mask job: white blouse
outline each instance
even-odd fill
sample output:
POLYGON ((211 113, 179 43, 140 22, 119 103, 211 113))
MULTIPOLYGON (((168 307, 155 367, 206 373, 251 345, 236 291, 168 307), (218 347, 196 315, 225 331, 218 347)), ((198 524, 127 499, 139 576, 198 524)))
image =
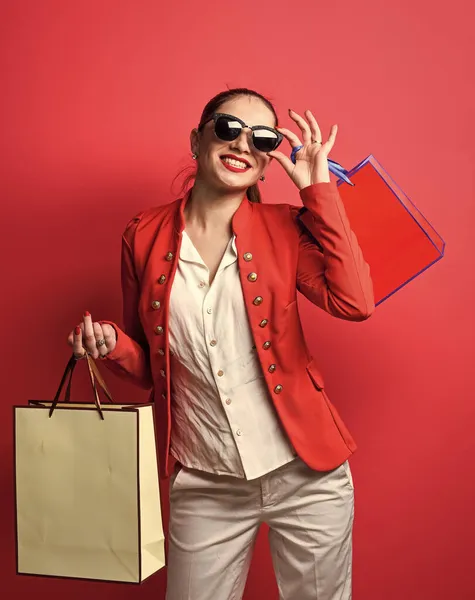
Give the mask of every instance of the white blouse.
POLYGON ((246 311, 239 275, 235 237, 230 239, 213 282, 209 286, 209 271, 188 235, 184 231, 178 265, 171 292, 169 329, 171 357, 172 413, 171 454, 185 466, 216 474, 230 475, 250 479, 259 477, 293 460, 296 454, 281 426, 267 389, 255 349, 246 311))

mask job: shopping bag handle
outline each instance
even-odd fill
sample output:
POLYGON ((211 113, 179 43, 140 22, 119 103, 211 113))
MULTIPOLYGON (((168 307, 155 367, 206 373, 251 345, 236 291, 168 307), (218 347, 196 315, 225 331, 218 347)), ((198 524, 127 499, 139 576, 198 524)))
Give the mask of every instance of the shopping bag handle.
MULTIPOLYGON (((100 401, 96 382, 97 382, 110 402, 114 402, 112 396, 107 386, 94 361, 87 352, 85 356, 88 367, 88 370, 94 395, 94 403, 102 420, 104 417, 100 401)), ((72 376, 78 360, 73 353, 67 364, 58 389, 54 398, 49 413, 50 418, 60 400, 60 396, 66 380, 69 374, 69 378, 65 394, 64 402, 70 402, 72 376)))

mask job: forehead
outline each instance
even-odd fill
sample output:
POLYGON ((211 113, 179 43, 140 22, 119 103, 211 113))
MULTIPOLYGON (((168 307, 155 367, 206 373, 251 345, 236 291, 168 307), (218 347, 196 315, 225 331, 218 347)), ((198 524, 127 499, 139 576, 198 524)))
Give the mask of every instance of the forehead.
POLYGON ((275 119, 272 112, 260 99, 249 96, 241 96, 229 100, 220 106, 217 112, 230 114, 241 119, 248 125, 263 125, 275 127, 275 119))

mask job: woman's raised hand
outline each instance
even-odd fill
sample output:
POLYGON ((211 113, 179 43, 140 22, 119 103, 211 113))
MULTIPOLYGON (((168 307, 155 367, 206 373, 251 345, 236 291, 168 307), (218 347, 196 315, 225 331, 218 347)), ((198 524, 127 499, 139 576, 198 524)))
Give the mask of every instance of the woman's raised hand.
POLYGON ((338 129, 337 125, 332 126, 328 139, 324 140, 317 122, 310 109, 305 111, 305 118, 289 109, 289 115, 300 129, 300 136, 286 128, 277 128, 287 139, 292 149, 302 147, 295 155, 296 163, 294 164, 288 156, 278 150, 267 154, 280 163, 299 190, 316 183, 330 182, 330 175, 328 167, 328 156, 335 142, 338 129))

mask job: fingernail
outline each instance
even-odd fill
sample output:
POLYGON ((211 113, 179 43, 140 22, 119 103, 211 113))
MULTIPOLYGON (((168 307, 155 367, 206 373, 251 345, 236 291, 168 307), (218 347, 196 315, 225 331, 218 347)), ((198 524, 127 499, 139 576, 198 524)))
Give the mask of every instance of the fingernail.
POLYGON ((91 316, 91 313, 89 311, 85 311, 84 316, 87 317, 91 316))
POLYGON ((76 326, 75 329, 75 334, 78 335, 80 334, 81 330, 82 329, 78 326, 76 326))

